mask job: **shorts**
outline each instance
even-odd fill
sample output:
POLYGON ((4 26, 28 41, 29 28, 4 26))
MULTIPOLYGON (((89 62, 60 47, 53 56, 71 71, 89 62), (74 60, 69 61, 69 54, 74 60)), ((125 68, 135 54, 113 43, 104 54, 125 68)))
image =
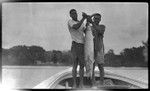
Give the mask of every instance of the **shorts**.
POLYGON ((100 64, 104 64, 104 52, 102 47, 101 50, 94 50, 94 55, 95 63, 100 64))
POLYGON ((84 45, 85 44, 77 43, 74 41, 72 42, 71 51, 73 59, 73 63, 79 63, 80 66, 84 66, 85 65, 84 56, 84 45))

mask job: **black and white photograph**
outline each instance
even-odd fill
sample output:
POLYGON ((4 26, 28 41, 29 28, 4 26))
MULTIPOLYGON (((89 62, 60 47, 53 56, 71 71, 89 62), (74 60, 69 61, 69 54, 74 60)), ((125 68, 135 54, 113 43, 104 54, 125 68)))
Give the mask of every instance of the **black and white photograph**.
POLYGON ((148 3, 144 2, 35 2, 3 2, 2 5, 2 83, 0 86, 1 91, 21 89, 67 89, 76 91, 81 90, 98 90, 121 89, 148 89, 148 27, 148 3))

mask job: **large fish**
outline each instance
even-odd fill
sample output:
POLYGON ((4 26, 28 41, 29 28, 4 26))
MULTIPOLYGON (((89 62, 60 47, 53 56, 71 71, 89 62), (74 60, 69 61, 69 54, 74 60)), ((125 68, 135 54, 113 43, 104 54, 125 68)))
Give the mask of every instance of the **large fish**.
POLYGON ((84 48, 85 60, 85 64, 86 72, 87 76, 91 78, 92 76, 92 74, 93 70, 92 72, 93 66, 93 64, 95 60, 94 59, 94 47, 93 36, 92 32, 91 27, 92 26, 88 25, 85 32, 85 41, 84 48))

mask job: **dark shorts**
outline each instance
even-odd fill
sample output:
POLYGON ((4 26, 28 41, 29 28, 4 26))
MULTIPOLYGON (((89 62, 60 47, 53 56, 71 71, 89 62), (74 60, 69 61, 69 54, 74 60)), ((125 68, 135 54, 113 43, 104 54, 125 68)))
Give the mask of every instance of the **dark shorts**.
POLYGON ((104 53, 103 49, 99 50, 94 50, 94 55, 95 63, 98 64, 104 64, 104 53))
POLYGON ((77 43, 73 41, 72 44, 71 50, 72 54, 73 62, 75 64, 79 64, 80 66, 84 66, 85 62, 84 61, 84 44, 78 43, 77 43))

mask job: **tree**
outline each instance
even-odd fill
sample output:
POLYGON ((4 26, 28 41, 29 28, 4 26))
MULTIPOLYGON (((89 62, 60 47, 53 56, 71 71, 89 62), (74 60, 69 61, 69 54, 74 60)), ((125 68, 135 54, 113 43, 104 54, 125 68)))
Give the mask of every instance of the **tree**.
POLYGON ((44 55, 46 63, 47 62, 51 62, 52 56, 52 51, 46 51, 44 55))
POLYGON ((113 55, 114 55, 114 50, 112 49, 111 48, 108 52, 108 54, 113 55))
POLYGON ((52 59, 51 59, 54 64, 58 63, 57 62, 57 52, 58 51, 54 50, 52 52, 52 59))
POLYGON ((143 51, 143 55, 146 63, 147 61, 148 63, 148 41, 144 42, 143 40, 142 42, 144 47, 143 51))
POLYGON ((70 50, 68 51, 64 51, 62 54, 62 63, 66 65, 72 65, 73 63, 71 51, 70 50))
POLYGON ((105 65, 108 66, 114 66, 115 58, 114 50, 112 49, 111 49, 105 54, 104 58, 105 56, 105 65))
POLYGON ((39 60, 44 62, 45 61, 44 59, 44 55, 45 51, 42 47, 34 46, 29 47, 24 45, 17 45, 19 46, 15 46, 9 49, 8 49, 7 53, 6 50, 3 50, 3 59, 4 63, 3 61, 4 65, 5 63, 9 65, 30 65, 34 64, 34 61, 39 60))
POLYGON ((122 63, 126 66, 146 66, 146 64, 144 62, 144 57, 142 53, 144 47, 142 46, 138 47, 126 48, 119 54, 121 55, 123 59, 121 60, 123 60, 122 63))
POLYGON ((8 58, 9 50, 7 49, 3 49, 2 47, 2 65, 8 64, 8 58))
POLYGON ((45 51, 42 47, 36 46, 33 46, 29 47, 29 48, 31 59, 32 61, 33 59, 34 63, 37 61, 45 62, 45 56, 44 58, 45 51))

